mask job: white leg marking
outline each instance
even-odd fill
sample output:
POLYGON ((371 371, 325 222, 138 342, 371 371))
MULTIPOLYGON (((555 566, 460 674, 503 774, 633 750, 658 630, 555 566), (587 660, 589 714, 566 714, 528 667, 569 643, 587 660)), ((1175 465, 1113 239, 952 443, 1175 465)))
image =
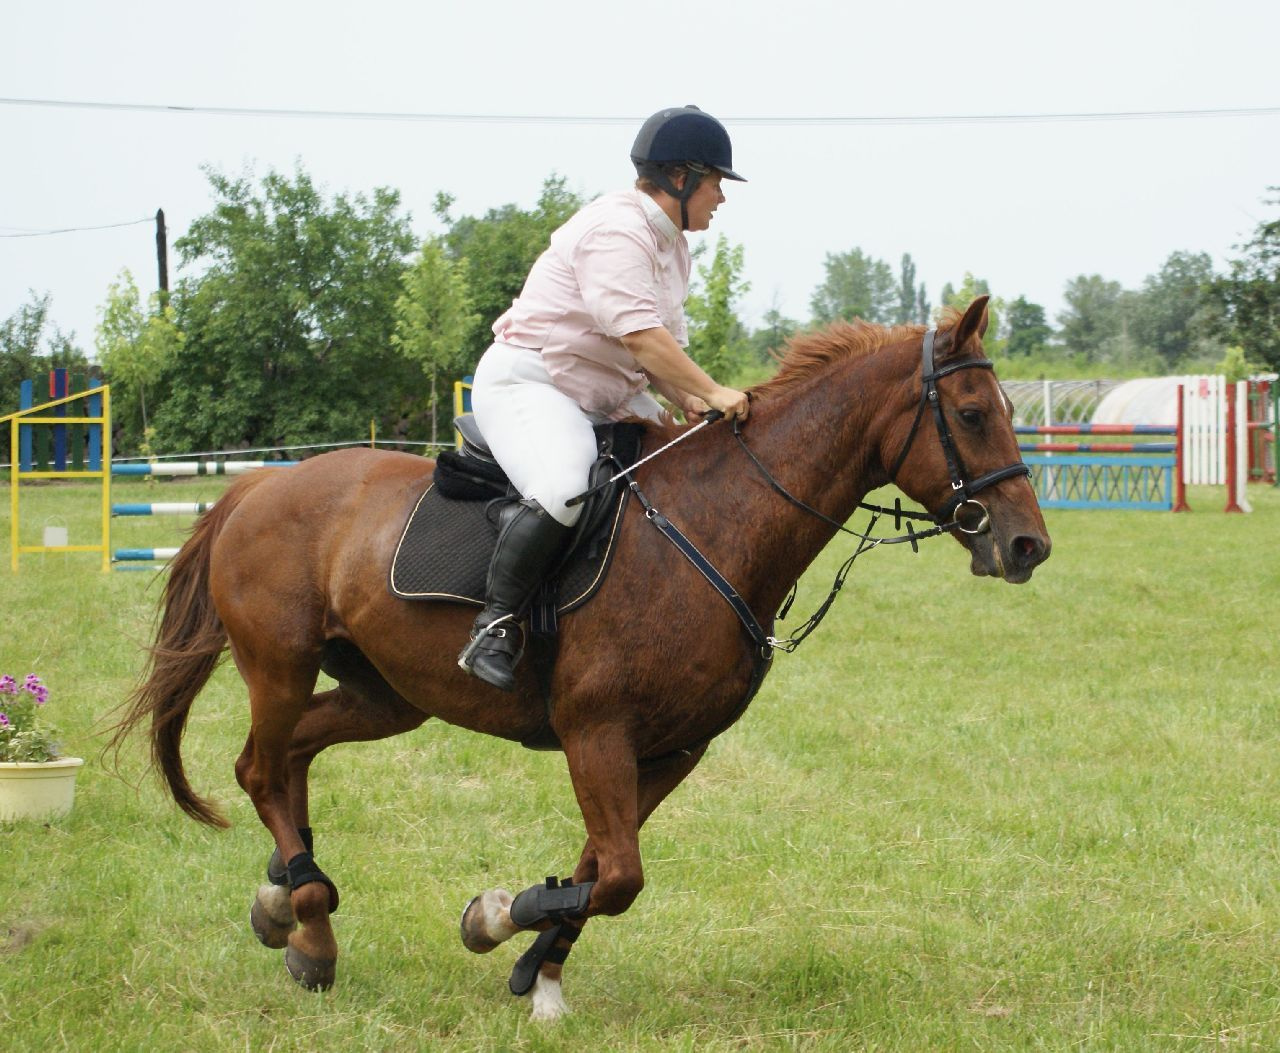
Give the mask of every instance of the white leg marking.
POLYGON ((511 921, 509 912, 513 897, 506 889, 495 889, 483 893, 480 904, 485 930, 490 939, 498 943, 504 942, 519 932, 520 928, 511 921))
POLYGON ((291 902, 291 893, 288 886, 280 886, 272 884, 264 884, 259 886, 257 894, 257 899, 263 910, 272 921, 281 926, 289 926, 295 923, 291 902))
POLYGON ((532 1008, 530 1019, 533 1021, 546 1022, 554 1021, 569 1013, 569 1008, 564 1000, 560 981, 547 979, 540 971, 531 990, 532 1008))

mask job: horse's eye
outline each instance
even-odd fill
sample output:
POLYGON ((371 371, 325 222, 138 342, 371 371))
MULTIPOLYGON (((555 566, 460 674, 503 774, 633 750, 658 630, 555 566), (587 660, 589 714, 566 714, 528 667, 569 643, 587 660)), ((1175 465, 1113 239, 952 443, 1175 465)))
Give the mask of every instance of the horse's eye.
POLYGON ((978 427, 982 422, 982 415, 981 411, 972 409, 965 409, 959 411, 960 418, 965 425, 972 427, 978 427))

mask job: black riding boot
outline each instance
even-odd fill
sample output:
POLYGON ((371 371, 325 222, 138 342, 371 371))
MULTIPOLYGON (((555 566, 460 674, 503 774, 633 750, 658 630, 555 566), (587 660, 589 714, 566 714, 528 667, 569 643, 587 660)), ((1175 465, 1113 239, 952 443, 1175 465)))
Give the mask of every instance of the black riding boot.
POLYGON ((519 625, 519 618, 548 571, 561 553, 571 531, 553 518, 534 500, 525 500, 504 509, 496 548, 491 561, 486 582, 486 604, 477 617, 472 630, 472 641, 459 657, 459 665, 487 683, 507 691, 514 689, 514 667, 523 653, 523 631, 519 625))

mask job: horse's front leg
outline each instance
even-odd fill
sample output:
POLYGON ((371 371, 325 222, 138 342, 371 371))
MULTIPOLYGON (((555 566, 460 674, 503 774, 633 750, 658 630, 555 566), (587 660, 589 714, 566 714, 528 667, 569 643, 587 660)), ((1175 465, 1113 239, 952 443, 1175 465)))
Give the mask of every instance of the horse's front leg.
MULTIPOLYGON (((631 905, 644 883, 638 845, 638 828, 681 781, 692 771, 705 751, 705 746, 667 760, 663 764, 638 770, 633 751, 620 739, 598 734, 582 736, 576 749, 566 742, 566 754, 589 836, 571 880, 575 886, 593 883, 585 914, 563 920, 552 956, 540 962, 532 989, 532 1019, 552 1020, 568 1012, 562 993, 563 960, 590 915, 599 913, 618 914, 631 905)), ((511 918, 512 895, 504 889, 494 889, 472 900, 462 918, 462 940, 469 949, 484 954, 527 927, 544 931, 555 924, 549 920, 526 927, 511 918)), ((521 896, 536 893, 536 886, 521 896)))

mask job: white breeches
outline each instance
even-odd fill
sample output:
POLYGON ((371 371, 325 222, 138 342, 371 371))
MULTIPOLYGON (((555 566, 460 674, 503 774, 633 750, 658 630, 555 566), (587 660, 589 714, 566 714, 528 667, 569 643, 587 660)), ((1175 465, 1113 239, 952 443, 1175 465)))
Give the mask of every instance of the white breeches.
MULTIPOLYGON (((471 393, 474 417, 494 456, 523 498, 536 500, 555 520, 568 527, 576 524, 583 506, 565 507, 566 501, 587 489, 590 468, 597 458, 593 424, 605 422, 605 418, 594 418, 554 385, 537 351, 496 342, 484 353, 476 369, 471 393)), ((656 400, 642 391, 625 406, 630 415, 658 420, 661 410, 656 400)))

